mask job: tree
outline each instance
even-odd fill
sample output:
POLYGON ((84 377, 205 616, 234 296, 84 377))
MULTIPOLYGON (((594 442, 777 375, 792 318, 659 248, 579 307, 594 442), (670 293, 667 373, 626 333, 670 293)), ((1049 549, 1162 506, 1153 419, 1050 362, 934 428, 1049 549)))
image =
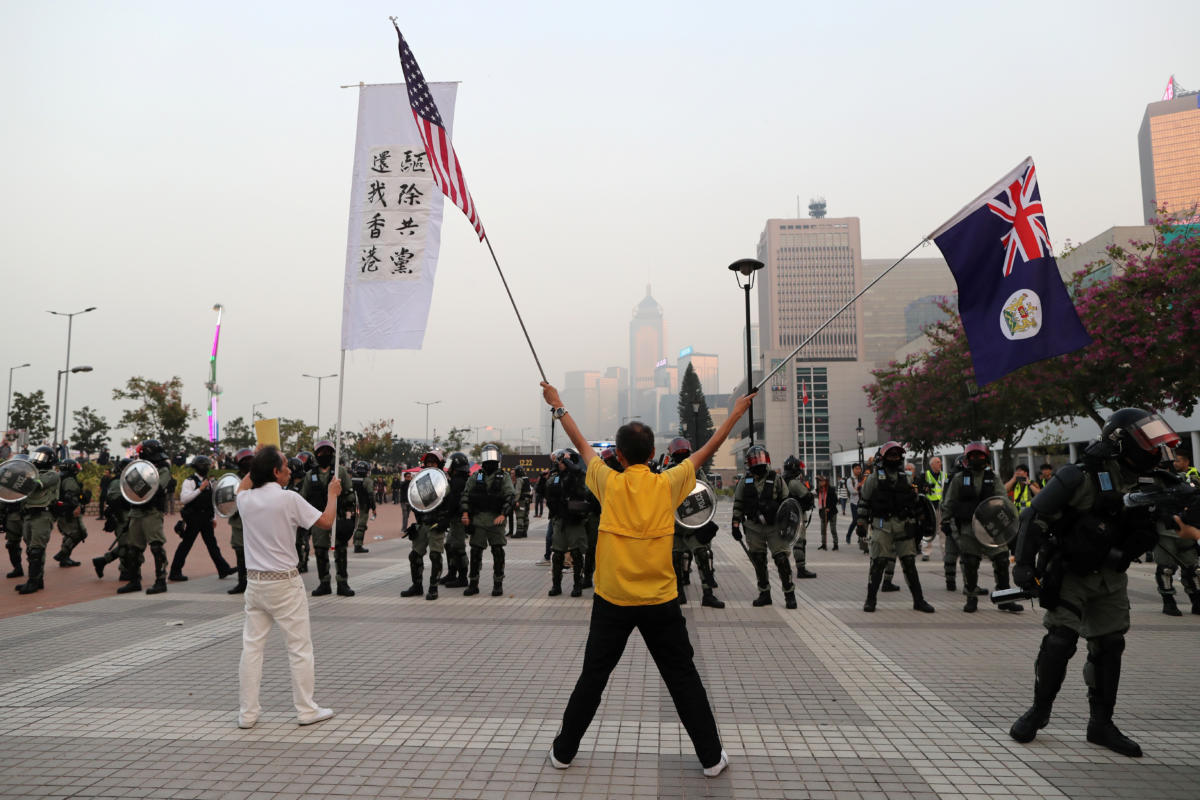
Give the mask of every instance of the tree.
POLYGON ((474 461, 478 461, 482 450, 483 446, 487 444, 493 444, 500 450, 503 455, 515 455, 516 451, 512 447, 505 443, 500 441, 494 442, 480 442, 472 446, 468 452, 469 457, 474 461))
POLYGON ((459 451, 463 449, 472 432, 471 427, 452 427, 445 438, 445 447, 448 452, 459 451))
POLYGON ((305 450, 311 451, 316 440, 317 429, 315 425, 308 425, 303 420, 281 417, 279 421, 281 444, 285 452, 292 454, 305 450))
POLYGON ((361 431, 353 435, 349 448, 357 458, 371 462, 382 463, 390 459, 395 438, 392 428, 394 421, 390 419, 380 419, 366 424, 361 431))
POLYGON ((95 453, 108 444, 110 427, 105 418, 97 413, 87 405, 73 412, 75 422, 72 440, 76 449, 83 453, 91 454, 95 453))
POLYGON ((423 451, 413 442, 403 438, 395 439, 392 445, 392 450, 390 454, 390 463, 410 467, 415 466, 420 456, 423 451))
POLYGON ((50 409, 44 398, 44 393, 41 389, 27 394, 14 392, 13 396, 11 418, 11 427, 16 430, 26 430, 28 439, 31 445, 48 440, 51 433, 50 409))
POLYGON ((183 450, 188 442, 187 425, 196 415, 195 410, 182 401, 182 381, 177 375, 164 382, 155 381, 136 375, 128 380, 124 389, 118 388, 113 390, 113 399, 132 401, 138 404, 135 408, 124 411, 116 427, 130 429, 135 440, 140 441, 150 438, 157 438, 168 452, 177 452, 183 450))
MULTIPOLYGON (((693 452, 699 449, 713 434, 714 428, 710 412, 708 408, 701 383, 691 363, 689 363, 681 380, 678 407, 681 430, 691 443, 693 452), (693 409, 694 405, 698 406, 698 411, 693 409)), ((707 469, 711 465, 711 460, 703 466, 707 469)))
POLYGON ((256 441, 256 437, 252 429, 245 421, 243 417, 240 416, 226 422, 222 427, 222 434, 221 443, 224 448, 235 452, 244 448, 254 448, 256 441))

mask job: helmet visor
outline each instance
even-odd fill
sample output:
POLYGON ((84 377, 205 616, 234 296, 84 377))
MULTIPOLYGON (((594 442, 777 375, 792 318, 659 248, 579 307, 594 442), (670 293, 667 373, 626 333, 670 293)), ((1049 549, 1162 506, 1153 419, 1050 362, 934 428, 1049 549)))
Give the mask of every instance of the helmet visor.
POLYGON ((1147 451, 1152 451, 1160 447, 1171 449, 1177 448, 1182 440, 1178 435, 1162 417, 1157 414, 1153 414, 1137 422, 1131 427, 1130 432, 1134 439, 1141 448, 1147 451))

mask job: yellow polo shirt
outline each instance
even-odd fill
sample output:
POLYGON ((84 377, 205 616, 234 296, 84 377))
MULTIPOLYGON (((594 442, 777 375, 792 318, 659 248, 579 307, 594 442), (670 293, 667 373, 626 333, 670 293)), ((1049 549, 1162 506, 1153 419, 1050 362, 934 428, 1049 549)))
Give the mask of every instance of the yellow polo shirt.
POLYGON ((611 469, 598 457, 589 464, 585 483, 602 505, 597 541, 594 592, 614 605, 629 606, 660 604, 678 598, 672 559, 674 512, 696 485, 695 470, 689 459, 660 474, 652 473, 645 464, 632 465, 621 473, 611 469))

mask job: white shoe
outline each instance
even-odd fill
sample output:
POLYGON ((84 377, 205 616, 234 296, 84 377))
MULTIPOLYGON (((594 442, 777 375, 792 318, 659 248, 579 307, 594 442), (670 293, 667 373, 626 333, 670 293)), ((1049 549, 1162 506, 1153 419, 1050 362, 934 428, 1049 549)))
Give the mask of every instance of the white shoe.
POLYGON ((316 714, 311 718, 299 720, 299 725, 304 726, 313 724, 332 718, 334 715, 334 710, 327 708, 319 708, 316 714))
POLYGON ((239 729, 249 729, 254 727, 257 721, 257 718, 244 718, 239 716, 238 725, 239 729))
POLYGON ((703 769, 703 774, 709 778, 718 776, 728 767, 729 761, 726 751, 722 750, 720 759, 718 763, 711 767, 707 767, 703 769))
POLYGON ((557 759, 554 754, 553 745, 549 752, 549 760, 552 766, 556 769, 562 770, 566 769, 570 766, 570 762, 562 762, 557 759))

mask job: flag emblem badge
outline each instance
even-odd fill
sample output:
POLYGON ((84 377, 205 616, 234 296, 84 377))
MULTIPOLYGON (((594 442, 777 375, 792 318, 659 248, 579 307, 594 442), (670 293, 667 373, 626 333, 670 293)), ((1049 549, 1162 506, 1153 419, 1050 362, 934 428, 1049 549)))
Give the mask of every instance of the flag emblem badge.
POLYGON ((1038 296, 1032 290, 1022 289, 1012 295, 1004 305, 1001 315, 1001 331, 1008 340, 1015 340, 1029 338, 1036 335, 1041 326, 1042 313, 1038 296))

